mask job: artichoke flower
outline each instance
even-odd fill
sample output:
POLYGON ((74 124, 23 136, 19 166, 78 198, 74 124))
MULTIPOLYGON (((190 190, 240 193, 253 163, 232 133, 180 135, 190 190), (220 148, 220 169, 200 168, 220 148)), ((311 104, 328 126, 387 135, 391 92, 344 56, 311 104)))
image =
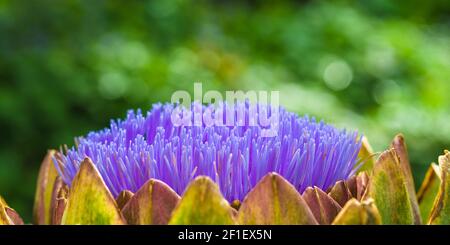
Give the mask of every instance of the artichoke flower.
MULTIPOLYGON (((450 224, 449 189, 450 153, 446 151, 439 159, 439 165, 432 164, 418 193, 416 194, 406 146, 402 135, 397 135, 388 149, 380 154, 376 160, 367 139, 356 132, 341 130, 307 116, 301 117, 280 108, 276 137, 262 137, 261 132, 265 127, 249 124, 250 104, 244 103, 235 107, 227 106, 223 109, 234 115, 244 112, 245 122, 235 120, 235 126, 209 125, 174 126, 172 122, 173 104, 156 104, 145 116, 139 111, 129 111, 125 120, 112 121, 110 127, 77 139, 75 147, 49 151, 44 159, 39 173, 34 208, 34 224, 263 224, 337 224, 450 224)), ((22 224, 20 216, 0 198, 0 224, 22 224)), ((270 107, 257 104, 258 112, 271 111, 270 107)), ((209 106, 192 104, 191 109, 203 110, 209 106)))

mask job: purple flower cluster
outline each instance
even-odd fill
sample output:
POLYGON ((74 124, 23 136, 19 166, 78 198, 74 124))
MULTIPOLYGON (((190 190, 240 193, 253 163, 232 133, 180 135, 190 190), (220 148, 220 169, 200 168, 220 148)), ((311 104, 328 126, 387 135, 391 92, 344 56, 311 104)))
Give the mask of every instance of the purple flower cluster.
MULTIPOLYGON (((350 132, 338 129, 309 117, 300 117, 280 107, 277 136, 271 137, 261 137, 262 127, 248 124, 249 103, 245 103, 244 110, 246 114, 246 123, 235 126, 173 126, 171 118, 174 108, 172 104, 156 104, 145 116, 139 111, 129 111, 125 120, 112 121, 110 127, 77 139, 77 146, 60 153, 54 160, 57 169, 64 182, 69 185, 76 174, 81 161, 86 157, 90 157, 97 167, 107 186, 115 197, 123 190, 137 191, 149 178, 159 179, 173 188, 177 193, 182 194, 189 182, 199 175, 208 175, 218 184, 223 195, 230 201, 237 199, 242 200, 264 175, 270 172, 276 172, 284 177, 301 192, 307 187, 314 186, 326 189, 339 180, 348 178, 354 174, 358 153, 361 147, 361 139, 357 132, 350 132)), ((227 106, 226 110, 234 112, 237 107, 227 106)), ((267 106, 257 105, 258 111, 267 106)), ((203 110, 207 107, 199 105, 203 110)))

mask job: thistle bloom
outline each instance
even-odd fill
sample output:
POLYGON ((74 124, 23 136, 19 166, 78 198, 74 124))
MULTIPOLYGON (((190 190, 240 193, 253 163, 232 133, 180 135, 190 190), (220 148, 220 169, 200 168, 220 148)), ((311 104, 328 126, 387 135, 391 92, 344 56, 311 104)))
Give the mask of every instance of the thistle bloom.
MULTIPOLYGON (((229 201, 242 200, 264 175, 270 172, 276 172, 285 178, 301 193, 308 187, 316 186, 325 190, 339 180, 345 180, 354 174, 358 156, 361 146, 361 139, 356 132, 342 131, 308 116, 300 117, 279 107, 279 120, 276 137, 262 137, 261 133, 264 127, 250 124, 250 102, 230 106, 225 106, 225 111, 237 115, 241 112, 245 112, 245 122, 238 121, 239 117, 235 117, 233 126, 202 125, 198 126, 175 126, 172 121, 172 115, 175 107, 171 104, 157 104, 144 116, 141 111, 129 111, 125 120, 112 121, 109 128, 96 132, 91 132, 85 137, 77 139, 77 145, 57 155, 54 160, 57 169, 64 182, 69 186, 77 173, 81 162, 86 157, 91 158, 110 191, 116 198, 122 190, 137 191, 145 182, 151 178, 163 181, 181 195, 189 183, 197 176, 208 176, 217 183, 223 196, 229 201)), ((204 111, 209 107, 193 103, 191 109, 204 111)), ((257 104, 258 113, 270 107, 257 104)))
MULTIPOLYGON (((360 138, 356 132, 347 132, 307 117, 299 117, 280 108, 257 104, 253 106, 247 102, 232 106, 218 107, 224 114, 215 114, 216 124, 196 123, 179 125, 172 115, 182 115, 186 112, 205 112, 211 107, 193 103, 190 110, 180 110, 169 104, 157 104, 145 116, 139 111, 130 111, 126 119, 111 122, 111 127, 78 139, 76 146, 59 153, 54 150, 49 150, 41 165, 38 177, 34 207, 34 223, 39 224, 230 224, 260 225, 265 224, 423 224, 450 224, 450 151, 439 157, 439 165, 431 164, 419 191, 416 195, 406 144, 402 135, 397 135, 387 150, 376 159, 366 138, 360 138), (263 132, 269 127, 256 125, 252 120, 263 114, 268 114, 276 135, 268 138, 263 132), (363 162, 362 166, 357 165, 358 158, 363 162), (225 127, 220 121, 227 122, 225 127)), ((20 217, 0 196, 0 224, 22 224, 20 217)))

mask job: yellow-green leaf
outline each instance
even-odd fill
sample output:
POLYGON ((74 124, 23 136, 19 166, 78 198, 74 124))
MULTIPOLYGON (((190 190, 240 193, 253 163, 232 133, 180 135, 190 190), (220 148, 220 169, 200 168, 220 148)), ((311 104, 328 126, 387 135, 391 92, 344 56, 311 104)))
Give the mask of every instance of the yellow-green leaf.
POLYGON ((66 209, 65 210, 62 219, 62 224, 81 224, 89 225, 94 224, 98 225, 115 224, 126 224, 112 195, 106 186, 98 171, 89 158, 86 158, 81 164, 78 172, 72 182, 66 209))
POLYGON ((154 179, 150 179, 131 197, 127 204, 123 207, 122 212, 127 221, 128 224, 147 224, 164 225, 168 223, 172 212, 176 206, 180 199, 179 195, 167 185, 160 181, 154 179))
POLYGON ((8 216, 6 212, 6 204, 1 196, 0 197, 0 225, 12 225, 13 223, 9 217, 8 216))
POLYGON ((369 197, 373 198, 380 213, 383 224, 414 224, 414 217, 408 192, 406 185, 406 181, 400 166, 399 159, 394 149, 386 151, 381 154, 374 167, 373 173, 369 185, 369 197))
POLYGON ((273 173, 269 173, 261 179, 259 183, 248 193, 238 211, 238 224, 255 225, 275 225, 318 224, 307 204, 295 188, 291 184, 278 174, 273 173))
POLYGON ((450 170, 450 152, 446 151, 444 155, 439 157, 439 165, 441 172, 440 171, 441 182, 440 187, 432 208, 430 219, 428 223, 433 224, 450 225, 450 176, 449 178, 450 170))
POLYGON ((53 162, 53 157, 58 153, 54 150, 49 150, 42 163, 40 169, 38 177, 36 190, 35 195, 33 214, 33 219, 35 224, 51 224, 51 216, 52 218, 51 209, 51 201, 54 183, 56 178, 58 174, 53 162))
POLYGON ((173 213, 169 223, 175 225, 195 225, 199 224, 212 225, 221 225, 236 224, 233 215, 233 209, 226 200, 222 196, 218 187, 209 177, 200 176, 190 183, 173 213))
POLYGON ((422 220, 426 221, 429 219, 434 202, 439 190, 441 181, 440 180, 440 171, 439 166, 434 163, 432 163, 426 173, 425 177, 419 190, 417 195, 419 203, 420 211, 422 216, 422 220))
POLYGON ((362 164, 358 170, 358 172, 364 171, 368 171, 372 170, 373 167, 375 162, 374 155, 375 155, 371 146, 369 143, 368 139, 364 136, 362 138, 362 143, 360 151, 358 155, 358 157, 362 162, 362 164))
POLYGON ((364 201, 360 202, 355 199, 350 199, 342 209, 335 219, 332 224, 335 225, 377 225, 381 224, 381 218, 379 212, 374 203, 373 199, 368 199, 364 201))
POLYGON ((22 225, 24 224, 23 221, 16 211, 8 206, 4 199, 0 196, 0 225, 22 225))
POLYGON ((408 153, 406 144, 403 135, 399 134, 393 139, 391 146, 395 151, 398 157, 403 176, 405 180, 406 188, 408 192, 409 201, 413 212, 414 224, 422 224, 422 219, 420 213, 419 204, 418 204, 414 181, 410 165, 408 153))

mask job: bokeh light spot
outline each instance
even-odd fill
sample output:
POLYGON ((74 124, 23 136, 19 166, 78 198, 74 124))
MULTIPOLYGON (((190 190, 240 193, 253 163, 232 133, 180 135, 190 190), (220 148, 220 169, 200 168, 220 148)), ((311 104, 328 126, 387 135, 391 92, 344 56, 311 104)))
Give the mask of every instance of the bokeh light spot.
POLYGON ((342 90, 348 87, 352 81, 353 77, 353 72, 351 68, 345 61, 341 60, 334 60, 328 64, 324 70, 323 77, 323 78, 325 82, 328 87, 334 90, 342 90))
POLYGON ((123 74, 116 72, 109 72, 111 73, 106 73, 101 76, 99 80, 98 88, 101 95, 103 97, 106 99, 115 99, 119 98, 124 95, 128 88, 128 80, 123 74))

